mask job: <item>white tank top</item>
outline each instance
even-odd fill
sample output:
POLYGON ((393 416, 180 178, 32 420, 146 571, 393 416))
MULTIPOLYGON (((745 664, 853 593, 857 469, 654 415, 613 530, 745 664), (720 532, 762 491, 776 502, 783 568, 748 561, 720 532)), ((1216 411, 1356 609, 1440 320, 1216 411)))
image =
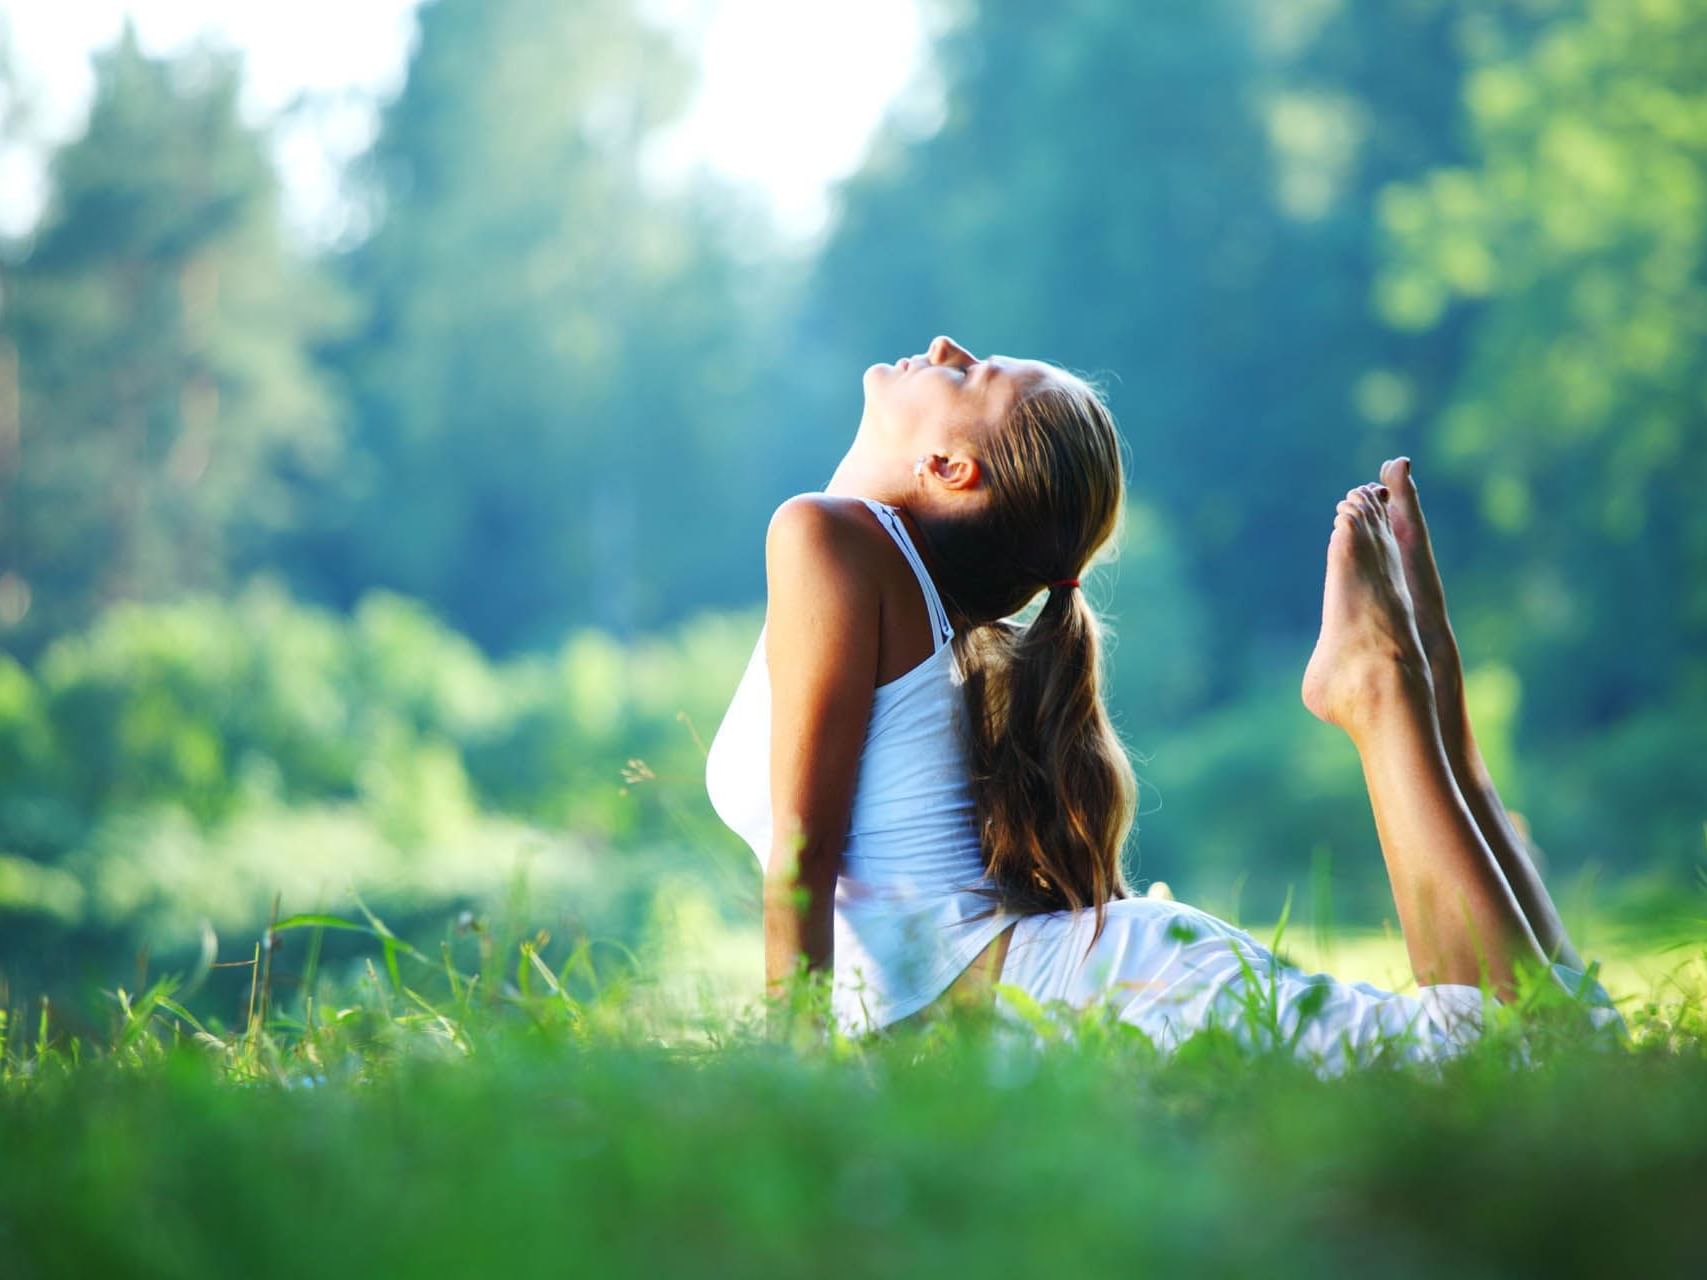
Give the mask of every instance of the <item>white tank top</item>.
MULTIPOLYGON (((833 1014, 844 1033, 856 1036, 904 1017, 934 1000, 1018 914, 994 910, 996 899, 972 891, 996 887, 984 869, 965 742, 962 673, 950 643, 953 633, 939 596, 894 506, 862 498, 895 541, 920 582, 935 633, 933 654, 901 676, 876 688, 859 763, 842 868, 834 898, 833 1014)), ((772 832, 769 777, 770 691, 762 628, 758 642, 710 747, 706 778, 708 794, 719 817, 751 846, 763 867, 769 860, 772 832)))

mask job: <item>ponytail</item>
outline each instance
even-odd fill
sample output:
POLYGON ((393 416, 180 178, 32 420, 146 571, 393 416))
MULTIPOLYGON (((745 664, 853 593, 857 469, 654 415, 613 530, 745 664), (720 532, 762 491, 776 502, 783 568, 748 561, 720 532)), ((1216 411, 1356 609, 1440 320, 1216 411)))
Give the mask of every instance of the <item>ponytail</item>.
POLYGON ((1121 854, 1135 811, 1137 779, 1106 711, 1100 691, 1101 638, 1098 617, 1076 589, 1056 587, 1029 626, 1005 620, 967 630, 955 638, 963 671, 973 786, 985 865, 1008 909, 1023 914, 1090 907, 1096 912, 1092 942, 1104 928, 1107 900, 1133 896, 1122 869, 1121 854))

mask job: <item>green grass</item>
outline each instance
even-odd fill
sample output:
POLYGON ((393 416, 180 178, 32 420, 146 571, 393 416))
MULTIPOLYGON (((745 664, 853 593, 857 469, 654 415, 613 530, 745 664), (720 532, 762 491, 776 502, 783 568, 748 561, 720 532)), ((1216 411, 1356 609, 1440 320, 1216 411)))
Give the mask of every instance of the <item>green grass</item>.
MULTIPOLYGON (((174 980, 111 995, 113 1022, 97 1042, 57 1030, 51 1010, 12 1010, 0 1046, 0 1276, 611 1276, 1174 1275, 1701 1274, 1707 1241, 1707 1034, 1701 945, 1608 953, 1604 974, 1631 1025, 1627 1045, 1586 1035, 1555 1006, 1496 1010, 1485 1039, 1436 1069, 1380 1065, 1327 1080, 1283 1053, 1251 1050, 1230 1033, 1205 1033, 1164 1059, 1130 1026, 1061 1010, 1033 1036, 992 1018, 961 1014, 915 1031, 855 1042, 836 1036, 769 1037, 757 1017, 709 1009, 690 1032, 647 967, 590 946, 453 934, 436 955, 395 938, 376 920, 303 917, 279 927, 316 940, 364 929, 372 952, 343 973, 313 972, 285 998, 258 950, 242 1017, 229 1026, 194 1015, 174 980), (1642 973, 1670 975, 1634 992, 1642 973)), ((1343 962, 1369 941, 1326 937, 1343 962)), ((1296 937, 1284 948, 1307 967, 1316 956, 1296 937)))

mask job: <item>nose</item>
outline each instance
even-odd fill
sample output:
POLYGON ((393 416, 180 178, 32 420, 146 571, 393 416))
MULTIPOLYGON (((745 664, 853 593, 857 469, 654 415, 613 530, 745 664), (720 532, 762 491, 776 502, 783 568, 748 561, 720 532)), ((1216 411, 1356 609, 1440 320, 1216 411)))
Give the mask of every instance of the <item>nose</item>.
POLYGON ((927 354, 930 361, 936 364, 947 364, 968 365, 975 363, 976 358, 946 335, 939 335, 934 338, 929 346, 927 354))

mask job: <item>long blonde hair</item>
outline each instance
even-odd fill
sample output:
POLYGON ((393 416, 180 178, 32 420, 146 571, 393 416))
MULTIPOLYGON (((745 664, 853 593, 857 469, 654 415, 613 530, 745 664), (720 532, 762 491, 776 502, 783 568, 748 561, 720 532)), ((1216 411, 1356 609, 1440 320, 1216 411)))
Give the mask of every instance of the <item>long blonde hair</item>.
POLYGON ((1100 549, 1117 534, 1123 515, 1124 481, 1119 430, 1098 388, 1063 370, 1059 376, 1019 400, 981 458, 990 500, 975 516, 922 521, 920 526, 937 567, 939 586, 960 621, 954 643, 965 677, 963 688, 974 792, 985 866, 1006 909, 1021 914, 1092 907, 1097 918, 1092 942, 1103 930, 1108 900, 1133 896, 1120 859, 1136 810, 1137 779, 1102 700, 1102 624, 1080 589, 1046 584, 1079 577, 1100 549), (1028 625, 1012 617, 1047 587, 1047 599, 1028 625))

